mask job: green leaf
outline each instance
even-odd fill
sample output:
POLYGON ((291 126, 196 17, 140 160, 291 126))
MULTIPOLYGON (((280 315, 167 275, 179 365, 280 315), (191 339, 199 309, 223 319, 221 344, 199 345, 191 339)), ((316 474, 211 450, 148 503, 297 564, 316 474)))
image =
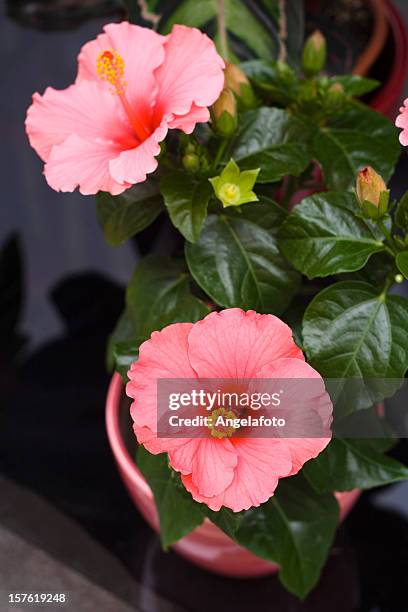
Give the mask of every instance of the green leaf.
POLYGON ((335 533, 338 522, 338 505, 332 493, 319 495, 301 474, 297 476, 280 480, 277 491, 269 501, 259 507, 246 512, 236 535, 237 541, 258 556, 276 563, 280 566, 280 580, 289 591, 303 599, 317 583, 322 569, 326 561, 335 533))
POLYGON ((230 537, 234 539, 237 531, 240 525, 245 514, 243 511, 238 513, 234 512, 228 508, 223 507, 218 511, 213 511, 207 508, 207 517, 218 527, 223 531, 230 537))
POLYGON ((169 468, 167 454, 153 455, 139 445, 137 455, 137 464, 152 490, 160 522, 160 535, 163 548, 166 549, 200 525, 206 516, 204 506, 195 502, 181 483, 179 475, 169 468))
POLYGON ((279 314, 285 310, 298 288, 300 281, 299 275, 282 256, 279 251, 274 233, 263 228, 260 224, 241 215, 210 215, 207 219, 198 243, 186 245, 186 257, 192 276, 205 292, 218 304, 225 307, 240 307, 244 309, 253 309, 259 312, 279 314))
POLYGON ((152 223, 163 209, 162 200, 157 187, 152 181, 148 182, 133 187, 118 196, 113 196, 108 193, 102 192, 98 193, 96 197, 97 209, 97 219, 104 232, 105 238, 110 245, 117 246, 121 244, 129 238, 143 230, 152 223))
POLYGON ((408 251, 404 251, 399 253, 398 254, 395 261, 398 268, 405 278, 408 279, 408 251))
POLYGON ((355 488, 366 489, 402 480, 408 478, 408 469, 397 461, 380 453, 374 448, 371 439, 352 439, 334 438, 322 453, 316 458, 306 463, 303 468, 303 473, 315 489, 321 493, 329 491, 349 491, 355 488))
POLYGON ((326 126, 318 127, 313 142, 314 155, 322 168, 326 185, 331 190, 342 190, 349 189, 354 186, 357 174, 361 167, 370 165, 381 175, 386 182, 390 179, 400 152, 396 129, 386 117, 357 102, 353 102, 339 117, 333 120, 326 126))
POLYGON ((334 84, 341 84, 346 95, 356 97, 366 94, 376 89, 380 86, 380 82, 376 80, 355 75, 341 75, 328 78, 329 87, 334 84))
POLYGON ((205 316, 209 311, 208 307, 190 293, 189 282, 189 275, 184 271, 182 263, 160 255, 150 255, 142 260, 137 266, 128 286, 126 296, 127 308, 136 329, 139 342, 150 337, 151 333, 160 329, 172 323, 181 322, 195 322, 205 316))
POLYGON ((139 341, 133 320, 128 310, 125 310, 117 322, 114 330, 108 339, 107 352, 107 366, 109 370, 116 369, 120 374, 125 382, 127 382, 127 373, 130 367, 131 363, 137 360, 139 341))
POLYGON ((395 215, 395 220, 397 225, 403 230, 408 231, 408 190, 401 199, 397 207, 395 215))
POLYGON ((316 368, 323 377, 337 379, 356 378, 365 379, 356 387, 357 391, 347 405, 345 412, 365 408, 395 392, 399 385, 398 379, 402 379, 408 367, 408 300, 399 296, 379 294, 376 288, 366 283, 355 281, 345 281, 330 286, 319 293, 312 301, 306 310, 303 321, 303 329, 304 349, 312 366, 316 368))
POLYGON ((308 127, 300 120, 290 115, 282 109, 262 107, 258 109, 247 111, 240 116, 240 125, 238 133, 231 146, 230 155, 239 165, 241 169, 261 168, 257 182, 264 183, 277 181, 287 174, 297 176, 303 172, 312 159, 308 143, 311 135, 308 127))
POLYGON ((166 35, 175 24, 182 24, 202 29, 213 38, 220 49, 220 21, 225 24, 227 43, 226 59, 234 60, 238 57, 245 60, 250 57, 273 58, 280 58, 298 66, 303 37, 304 27, 304 15, 303 2, 287 2, 279 3, 275 0, 266 0, 258 2, 255 10, 252 2, 244 2, 240 0, 225 0, 222 4, 217 0, 177 0, 170 2, 166 0, 125 0, 129 10, 129 18, 132 23, 139 23, 153 27, 166 35), (219 18, 222 5, 223 19, 219 18))
POLYGON ((328 192, 314 195, 303 200, 301 204, 295 207, 293 212, 283 224, 279 232, 279 246, 287 258, 292 262, 295 267, 310 278, 327 276, 338 273, 354 271, 363 268, 371 254, 385 249, 374 226, 356 215, 360 210, 353 193, 332 193, 328 192))
POLYGON ((166 175, 161 179, 160 184, 161 191, 172 222, 177 229, 182 233, 185 238, 191 242, 195 242, 199 236, 205 219, 207 214, 207 206, 212 194, 211 186, 207 179, 198 180, 187 174, 180 169, 166 175))
POLYGON ((296 72, 285 66, 284 72, 281 66, 278 62, 270 60, 251 60, 240 64, 240 68, 245 72, 255 88, 272 100, 282 106, 287 106, 296 99, 299 87, 299 81, 296 72))

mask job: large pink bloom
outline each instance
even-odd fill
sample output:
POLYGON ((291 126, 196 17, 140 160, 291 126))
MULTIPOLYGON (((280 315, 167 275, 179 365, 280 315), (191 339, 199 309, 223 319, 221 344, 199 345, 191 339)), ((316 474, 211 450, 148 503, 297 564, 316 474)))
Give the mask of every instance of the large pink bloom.
POLYGON ((170 325, 159 332, 154 332, 149 340, 141 344, 138 362, 133 363, 128 374, 130 381, 127 386, 127 394, 134 399, 131 409, 135 433, 139 442, 154 454, 167 452, 171 466, 181 474, 182 481, 195 500, 207 504, 213 511, 225 506, 237 512, 265 502, 273 495, 280 478, 296 474, 306 461, 317 456, 328 444, 330 437, 331 405, 319 374, 306 363, 302 353, 293 340, 290 328, 274 316, 234 308, 212 313, 196 324, 184 323, 170 325), (264 379, 269 378, 316 379, 318 392, 312 400, 314 409, 323 422, 324 437, 273 437, 240 437, 162 438, 157 436, 157 380, 174 378, 195 379, 264 379))
POLYGON ((75 84, 60 92, 48 87, 43 96, 36 93, 27 114, 26 129, 31 144, 45 163, 44 174, 50 186, 59 191, 73 191, 77 186, 84 195, 94 194, 101 190, 118 195, 131 185, 146 180, 146 175, 156 169, 160 143, 165 138, 169 128, 177 128, 191 134, 197 122, 209 121, 208 107, 216 100, 223 86, 223 61, 216 51, 213 42, 197 29, 175 25, 170 35, 162 36, 151 30, 124 22, 105 26, 104 33, 83 47, 78 58, 78 75, 75 84))
POLYGON ((395 123, 396 127, 402 128, 402 131, 399 136, 400 141, 403 146, 408 146, 408 98, 404 100, 404 105, 400 109, 400 113, 397 117, 395 123))

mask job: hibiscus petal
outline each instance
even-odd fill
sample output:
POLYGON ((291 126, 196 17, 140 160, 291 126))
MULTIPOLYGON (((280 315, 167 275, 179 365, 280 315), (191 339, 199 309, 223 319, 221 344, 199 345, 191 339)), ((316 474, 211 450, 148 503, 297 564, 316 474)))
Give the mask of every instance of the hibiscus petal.
POLYGON ((233 444, 228 440, 223 440, 207 439, 205 438, 200 440, 193 458, 192 473, 192 480, 198 491, 202 495, 209 497, 219 494, 225 490, 232 481, 234 476, 234 470, 237 464, 238 459, 233 444))
POLYGON ((324 382, 319 373, 308 364, 297 359, 288 359, 284 358, 264 367, 259 373, 260 378, 290 379, 289 384, 283 384, 284 390, 284 397, 282 406, 282 416, 286 415, 287 427, 276 431, 291 454, 293 466, 290 475, 296 474, 306 462, 316 457, 321 453, 331 440, 331 427, 333 407, 330 397, 326 391, 324 382), (295 437, 299 431, 301 437, 295 437), (322 431, 323 436, 319 437, 322 431))
POLYGON ((218 511, 223 506, 227 507, 236 512, 258 506, 266 501, 273 495, 278 483, 279 478, 287 476, 292 468, 292 462, 288 450, 279 439, 249 439, 234 440, 234 447, 238 455, 238 462, 234 472, 234 477, 230 485, 219 495, 206 496, 201 493, 191 476, 182 474, 182 481, 185 487, 192 495, 195 500, 207 504, 211 510, 218 511))
POLYGON ((117 155, 120 148, 117 144, 107 141, 100 140, 91 142, 73 134, 66 139, 62 144, 54 146, 44 168, 45 177, 49 185, 57 191, 72 192, 78 187, 82 195, 92 195, 105 190, 113 195, 121 194, 130 184, 118 184, 111 176, 109 170, 109 161, 117 155))
POLYGON ((80 84, 71 86, 64 90, 58 91, 52 88, 47 88, 43 96, 37 93, 33 95, 33 103, 28 110, 26 121, 26 130, 31 145, 43 160, 47 161, 53 146, 61 144, 72 134, 91 141, 100 140, 112 141, 121 145, 121 149, 132 148, 136 142, 130 125, 117 98, 108 92, 104 90, 102 86, 94 82, 85 81, 80 84))
POLYGON ((187 346, 187 340, 189 332, 193 326, 191 323, 176 323, 165 328, 159 332, 153 332, 150 339, 140 346, 138 360, 132 364, 128 374, 129 382, 126 387, 126 392, 128 396, 134 399, 131 409, 131 415, 137 427, 147 427, 153 432, 157 432, 157 380, 169 378, 196 378, 196 374, 192 368, 188 359, 187 346))
POLYGON ((404 105, 400 109, 400 113, 397 117, 395 123, 396 126, 403 129, 399 136, 400 141, 403 146, 408 146, 408 98, 404 101, 404 105))
POLYGON ((224 85, 224 62, 217 52, 213 42, 204 34, 197 29, 179 25, 175 25, 171 33, 167 38, 165 44, 165 59, 163 63, 155 72, 159 90, 156 103, 158 116, 171 120, 173 115, 184 116, 191 112, 195 112, 195 107, 207 107, 213 104, 218 97, 224 85))
MULTIPOLYGON (((126 83, 126 95, 135 112, 145 112, 149 108, 157 93, 156 80, 153 71, 164 62, 164 45, 166 38, 147 28, 123 22, 118 24, 109 24, 104 27, 104 34, 100 34, 96 39, 89 42, 83 46, 78 57, 78 70, 77 81, 84 80, 99 80, 96 70, 96 64, 98 56, 101 52, 106 50, 118 52, 125 62, 124 75, 123 79, 126 83)), ((107 89, 111 88, 110 84, 104 83, 107 89)))
POLYGON ((272 315, 262 315, 252 311, 245 312, 237 307, 219 312, 210 313, 202 320, 195 324, 189 335, 188 344, 189 358, 192 365, 200 378, 252 378, 265 365, 281 357, 292 357, 303 360, 303 354, 293 341, 291 329, 279 319, 272 315))
POLYGON ((167 124, 162 123, 147 139, 135 148, 120 152, 118 157, 110 162, 110 172, 113 178, 120 183, 127 182, 133 184, 146 180, 146 176, 156 170, 158 163, 155 157, 160 153, 160 142, 166 137, 167 131, 167 124))
POLYGON ((180 116, 176 116, 168 123, 168 127, 172 129, 180 129, 188 134, 192 133, 197 123, 207 122, 210 118, 210 114, 208 108, 199 107, 193 104, 189 112, 185 115, 180 116))

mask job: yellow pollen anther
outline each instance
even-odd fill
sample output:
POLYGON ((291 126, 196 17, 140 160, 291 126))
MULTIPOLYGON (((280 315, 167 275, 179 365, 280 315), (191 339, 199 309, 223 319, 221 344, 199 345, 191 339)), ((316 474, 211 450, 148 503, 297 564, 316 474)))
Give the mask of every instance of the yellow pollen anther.
POLYGON ((231 437, 236 429, 232 425, 228 424, 237 417, 234 412, 221 407, 215 410, 213 410, 211 414, 208 418, 208 426, 210 430, 212 436, 219 439, 226 437, 231 437), (224 422, 217 422, 219 417, 223 417, 220 420, 224 422))
POLYGON ((113 50, 103 50, 98 56, 96 62, 96 70, 100 79, 107 82, 113 86, 113 93, 123 94, 127 83, 123 81, 125 63, 120 54, 113 50))

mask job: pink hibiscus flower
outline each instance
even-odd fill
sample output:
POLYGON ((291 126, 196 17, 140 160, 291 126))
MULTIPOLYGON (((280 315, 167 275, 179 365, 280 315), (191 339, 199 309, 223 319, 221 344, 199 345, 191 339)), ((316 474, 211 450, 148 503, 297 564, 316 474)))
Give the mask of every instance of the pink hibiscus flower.
POLYGON ((31 144, 45 163, 44 174, 49 185, 58 191, 72 191, 78 186, 83 195, 94 194, 101 190, 119 194, 133 184, 144 181, 147 174, 155 171, 161 142, 166 136, 168 129, 177 128, 191 134, 197 122, 206 122, 209 118, 208 108, 218 97, 222 89, 224 63, 211 40, 197 29, 176 25, 168 36, 162 36, 151 30, 124 22, 105 26, 104 32, 94 40, 84 45, 78 58, 78 74, 75 84, 60 92, 48 87, 43 95, 34 94, 33 103, 27 112, 26 129, 31 144))
POLYGON ((128 374, 130 380, 125 391, 133 400, 131 413, 138 442, 153 454, 167 452, 171 467, 180 473, 182 481, 195 500, 206 504, 217 512, 223 505, 237 512, 265 502, 273 495, 280 478, 296 474, 307 461, 317 456, 329 443, 332 406, 320 375, 305 362, 302 352, 293 341, 291 329, 277 317, 234 308, 212 313, 196 324, 178 323, 153 333, 150 339, 141 345, 138 362, 133 363, 128 374), (187 438, 163 438, 157 436, 157 380, 162 379, 179 379, 233 379, 237 381, 244 379, 265 379, 270 378, 315 379, 314 397, 309 399, 323 423, 324 437, 254 437, 214 436, 187 438))
POLYGON ((404 100, 404 104, 400 109, 400 113, 397 117, 395 123, 396 127, 402 128, 402 131, 399 136, 400 141, 403 146, 408 146, 408 98, 404 100))

